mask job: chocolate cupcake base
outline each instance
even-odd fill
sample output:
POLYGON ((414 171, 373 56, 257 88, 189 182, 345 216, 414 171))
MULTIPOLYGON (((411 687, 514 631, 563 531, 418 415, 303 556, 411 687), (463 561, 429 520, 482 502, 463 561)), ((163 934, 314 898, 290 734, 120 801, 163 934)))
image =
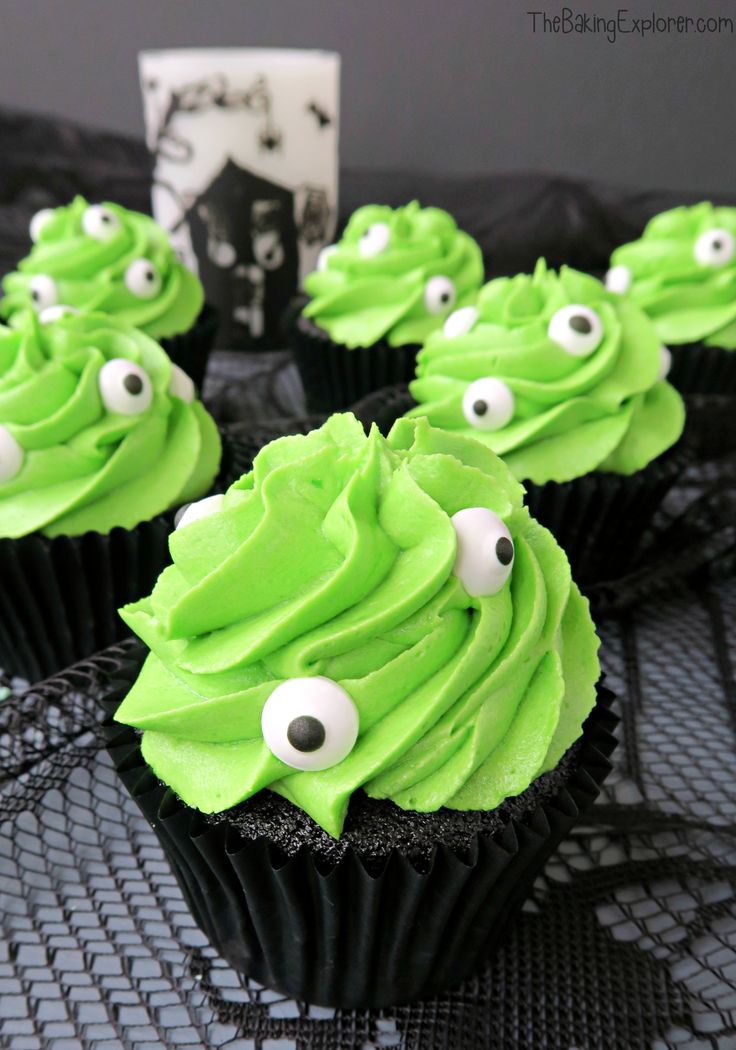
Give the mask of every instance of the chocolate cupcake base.
POLYGON ((414 378, 416 357, 419 347, 415 345, 392 347, 384 339, 370 347, 348 348, 332 341, 329 335, 301 312, 308 299, 301 297, 292 303, 285 320, 285 329, 304 388, 307 406, 310 412, 327 414, 347 408, 370 393, 386 386, 408 382, 414 378))
MULTIPOLYGON (((667 494, 692 460, 692 449, 683 441, 632 476, 595 472, 565 483, 548 482, 542 485, 525 481, 526 502, 532 516, 551 531, 568 556, 575 581, 584 589, 618 579, 636 567, 648 529, 667 494)), ((374 394, 355 405, 352 409, 367 429, 374 422, 385 435, 395 421, 416 405, 406 386, 397 386, 374 394)))
MULTIPOLYGON (((169 562, 168 539, 173 527, 173 511, 128 529, 116 528, 105 534, 90 532, 76 536, 46 537, 37 533, 15 539, 0 539, 0 590, 3 599, 0 614, 0 667, 9 675, 37 682, 130 634, 117 613, 119 607, 150 592, 160 572, 169 562)), ((223 491, 250 466, 251 447, 240 438, 227 431, 221 433, 223 448, 221 468, 212 491, 223 491)))
MULTIPOLYGON (((467 978, 501 941, 506 924, 523 901, 550 853, 592 803, 611 767, 608 758, 615 745, 610 692, 599 686, 597 705, 585 723, 583 734, 555 770, 539 778, 522 795, 489 814, 461 813, 405 814, 390 804, 356 796, 341 840, 334 844, 307 816, 268 792, 218 817, 206 817, 183 804, 172 791, 158 781, 142 757, 137 731, 108 720, 105 725, 109 753, 122 779, 159 839, 195 918, 216 949, 241 972, 289 996, 320 1005, 349 1008, 382 1007, 427 996, 467 978)), ((103 704, 111 717, 138 672, 139 660, 125 667, 103 704)))

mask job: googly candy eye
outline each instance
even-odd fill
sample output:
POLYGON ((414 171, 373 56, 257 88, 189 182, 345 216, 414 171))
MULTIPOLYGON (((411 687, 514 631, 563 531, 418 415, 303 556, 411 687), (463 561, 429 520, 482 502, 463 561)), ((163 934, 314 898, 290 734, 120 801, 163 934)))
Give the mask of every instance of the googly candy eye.
POLYGON ((39 314, 39 321, 43 324, 52 323, 57 321, 64 317, 69 316, 78 315, 80 311, 76 308, 66 304, 57 304, 43 309, 39 314))
POLYGON ((344 760, 354 748, 359 733, 359 713, 351 697, 340 685, 328 678, 320 676, 309 678, 295 678, 282 682, 274 689, 263 708, 261 723, 263 737, 268 748, 277 758, 294 769, 312 771, 326 769, 344 760))
POLYGON ((373 257, 382 253, 387 249, 390 243, 391 237, 389 226, 385 223, 373 223, 361 237, 358 243, 358 250, 361 257, 368 258, 373 257))
POLYGON ((473 328, 477 321, 479 316, 479 312, 475 306, 467 306, 459 309, 450 314, 444 323, 443 329, 443 333, 446 338, 455 338, 469 333, 473 328))
POLYGON ((603 339, 604 329, 599 315, 589 307, 579 304, 571 304, 557 311, 550 320, 548 327, 548 337, 570 355, 578 357, 588 356, 595 351, 603 339))
POLYGON ((192 503, 187 504, 179 509, 176 514, 174 520, 175 529, 181 528, 197 520, 216 514, 221 510, 224 498, 224 494, 215 494, 192 503))
POLYGON ((9 481, 17 475, 21 469, 24 461, 24 451, 7 427, 0 425, 0 484, 9 481))
POLYGON ((465 419, 475 429, 486 431, 493 431, 501 429, 509 423, 513 417, 515 406, 514 394, 506 383, 496 377, 486 377, 475 381, 468 386, 463 397, 462 408, 465 419))
POLYGON ((99 389, 103 403, 110 412, 126 415, 134 415, 143 413, 148 409, 153 399, 153 387, 148 374, 136 363, 123 358, 116 358, 106 362, 100 370, 98 379, 99 389))
POLYGON ((105 241, 111 238, 121 227, 120 219, 112 210, 102 205, 92 205, 86 209, 82 218, 82 227, 85 234, 98 241, 105 241))
POLYGON ((490 596, 501 590, 511 574, 515 554, 513 540, 507 527, 500 517, 486 508, 466 508, 453 515, 451 519, 457 538, 457 553, 453 571, 470 596, 490 596))
POLYGON ((333 244, 330 244, 321 249, 318 255, 316 265, 316 270, 323 273, 328 267, 328 261, 331 255, 337 251, 337 246, 333 244))
POLYGON ((143 257, 132 262, 125 271, 124 282, 128 290, 137 298, 146 300, 154 298, 159 294, 162 284, 161 277, 157 269, 151 261, 143 257))
POLYGON ((58 304, 59 295, 56 283, 52 277, 44 274, 37 274, 30 278, 29 287, 30 296, 34 307, 39 313, 47 307, 54 306, 58 304))
POLYGON ((716 267, 726 265, 733 259, 736 249, 736 241, 733 235, 726 229, 715 228, 705 232, 698 237, 694 247, 694 255, 697 262, 702 265, 716 267))
POLYGON ((188 404, 193 402, 196 394, 194 382, 179 366, 172 362, 171 371, 171 376, 168 389, 171 395, 178 398, 188 404))
POLYGON ((624 295, 629 291, 632 283, 632 274, 630 268, 624 265, 620 264, 609 269, 606 274, 604 282, 607 290, 615 294, 624 295))
POLYGON ((53 217, 54 211, 52 208, 44 208, 35 213, 30 221, 29 232, 32 242, 37 243, 43 229, 53 217))
POLYGON ((456 290, 453 282, 447 276, 437 275, 427 281, 424 290, 424 302, 426 310, 431 314, 440 314, 452 309, 456 301, 456 290))

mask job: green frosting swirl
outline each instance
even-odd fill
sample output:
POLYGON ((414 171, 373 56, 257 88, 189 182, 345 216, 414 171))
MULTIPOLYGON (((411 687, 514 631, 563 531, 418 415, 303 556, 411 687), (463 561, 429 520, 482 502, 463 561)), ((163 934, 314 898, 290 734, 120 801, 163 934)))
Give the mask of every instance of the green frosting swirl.
POLYGON ((229 489, 218 512, 176 530, 169 545, 174 563, 164 571, 150 596, 123 609, 120 615, 151 649, 141 674, 117 712, 117 721, 143 729, 142 751, 151 768, 188 804, 206 812, 222 812, 266 787, 292 800, 334 837, 339 837, 350 797, 358 788, 414 811, 490 809, 524 790, 536 776, 558 764, 594 703, 598 640, 584 600, 571 580, 568 561, 550 534, 530 518, 522 504, 523 490, 496 456, 481 444, 431 428, 425 420, 399 420, 386 440, 374 428, 367 438, 353 415, 333 415, 317 432, 275 440, 258 454, 252 470, 229 489), (264 705, 277 686, 291 678, 320 675, 345 688, 359 712, 359 733, 351 753, 329 768, 310 772, 287 766, 266 747, 260 725, 264 705), (488 508, 506 523, 516 548, 510 575, 493 594, 473 598, 453 570, 458 547, 451 516, 467 507, 488 508))
POLYGON ((48 214, 30 254, 20 262, 18 270, 6 276, 2 282, 5 295, 0 305, 0 313, 13 324, 18 315, 31 307, 37 309, 48 304, 34 300, 32 285, 33 277, 44 275, 52 279, 56 286, 55 303, 72 307, 79 311, 105 313, 140 329, 157 340, 189 330, 201 311, 204 299, 201 281, 178 260, 165 232, 152 218, 112 203, 101 205, 113 218, 97 225, 102 227, 102 239, 85 232, 85 217, 90 210, 88 202, 78 195, 70 205, 54 209, 48 214), (144 297, 131 290, 125 274, 136 260, 147 260, 159 275, 153 291, 143 282, 144 297))
POLYGON ((689 207, 681 207, 659 214, 648 223, 641 238, 617 249, 611 258, 611 266, 626 266, 630 272, 631 284, 628 294, 650 317, 660 338, 667 344, 680 344, 700 341, 727 349, 736 349, 736 251, 709 252, 707 242, 709 232, 725 231, 732 242, 736 241, 736 208, 720 207, 705 202, 689 207))
POLYGON ((371 205, 360 208, 352 216, 339 243, 324 250, 323 265, 305 278, 305 287, 312 299, 303 311, 337 342, 349 348, 368 347, 385 338, 392 347, 421 343, 453 309, 469 302, 483 281, 483 262, 480 247, 468 234, 460 230, 451 215, 438 208, 421 208, 416 201, 394 210, 386 206, 371 205), (430 280, 442 276, 451 283, 442 285, 430 280))
POLYGON ((533 274, 493 280, 483 287, 476 302, 478 316, 470 331, 452 337, 441 331, 432 334, 418 356, 416 379, 409 386, 418 405, 408 417, 425 416, 432 425, 481 440, 502 457, 518 480, 563 482, 599 470, 631 475, 677 442, 685 424, 682 398, 670 384, 659 380, 663 359, 659 339, 644 314, 631 302, 609 293, 598 280, 563 266, 558 274, 540 260, 533 274), (599 345, 587 356, 575 356, 549 337, 548 326, 558 311, 577 304, 595 311, 603 329, 599 345), (513 397, 513 415, 496 430, 483 430, 464 413, 463 399, 473 382, 488 377, 501 380, 513 397))
MULTIPOLYGON (((214 421, 194 395, 171 393, 172 378, 183 376, 157 343, 141 332, 107 316, 91 314, 65 317, 57 322, 40 325, 32 312, 19 329, 0 327, 0 537, 18 537, 38 531, 48 536, 81 534, 91 530, 105 534, 118 525, 128 529, 182 503, 198 498, 209 489, 218 469, 221 452, 220 440, 214 421), (111 385, 113 397, 121 389, 125 398, 126 361, 135 363, 148 376, 151 403, 142 411, 127 415, 106 407, 100 384, 101 369, 108 362, 120 359, 121 372, 111 385), (14 474, 7 464, 17 455, 19 468, 14 474)), ((137 370, 134 385, 142 374, 137 370)))

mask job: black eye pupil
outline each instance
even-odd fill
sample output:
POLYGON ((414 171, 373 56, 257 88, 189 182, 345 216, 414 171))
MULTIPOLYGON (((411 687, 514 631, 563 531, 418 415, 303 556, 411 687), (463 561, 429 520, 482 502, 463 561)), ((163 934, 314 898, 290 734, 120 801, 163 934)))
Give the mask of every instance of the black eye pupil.
POLYGON ((110 217, 106 214, 102 214, 101 217, 101 221, 104 223, 109 223, 110 221, 110 217))
POLYGON ((37 289, 33 289, 31 292, 31 298, 32 298, 34 302, 38 302, 40 298, 40 294, 37 289))
POLYGON ((301 752, 313 752, 319 749, 324 743, 326 737, 325 728, 322 722, 313 716, 303 715, 292 720, 289 724, 287 730, 287 739, 291 746, 301 752))
POLYGON ((487 413, 488 409, 488 403, 484 400, 480 399, 473 402, 473 411, 475 415, 479 416, 483 416, 487 413))
POLYGON ((514 549, 512 541, 507 537, 501 537, 497 540, 495 549, 497 558, 501 565, 506 566, 512 562, 514 555, 514 549))
POLYGON ((145 278, 149 283, 155 281, 155 275, 152 269, 148 269, 145 273, 145 278))
POLYGON ((715 251, 719 251, 723 248, 723 243, 720 239, 716 239, 712 242, 712 246, 715 251))
POLYGON ((450 297, 448 292, 443 292, 440 297, 441 301, 444 303, 448 302, 450 297))
POLYGON ((573 315, 569 321, 569 326, 575 331, 581 334, 589 334, 592 330, 592 325, 589 319, 583 315, 573 315))
POLYGON ((143 382, 140 376, 134 373, 128 373, 123 380, 123 385, 130 395, 137 395, 141 393, 143 389, 143 382))

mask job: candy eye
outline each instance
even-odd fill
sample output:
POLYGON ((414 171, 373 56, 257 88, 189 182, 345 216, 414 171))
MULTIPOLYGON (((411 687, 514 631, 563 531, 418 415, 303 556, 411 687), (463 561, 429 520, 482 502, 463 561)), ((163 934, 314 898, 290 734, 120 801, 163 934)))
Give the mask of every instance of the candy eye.
POLYGON ((354 702, 345 690, 330 678, 320 677, 289 679, 279 684, 271 694, 263 708, 261 726, 265 743, 273 755, 289 766, 298 770, 317 771, 336 765, 349 755, 356 743, 359 729, 359 714, 354 702))
POLYGON ((256 261, 264 270, 277 270, 284 262, 284 250, 278 232, 269 232, 255 236, 253 243, 253 253, 256 261))
POLYGON ((82 227, 85 234, 99 241, 105 241, 112 237, 120 228, 121 224, 117 215, 104 205, 91 205, 85 212, 82 218, 82 227))
POLYGON ((328 261, 330 256, 336 252, 337 246, 333 244, 332 245, 328 245, 321 249, 317 257, 316 270, 323 273, 328 267, 328 261))
POLYGON ((603 325, 597 313, 588 307, 578 304, 571 304, 557 311, 550 320, 548 327, 548 336, 551 341, 557 344, 570 355, 578 357, 590 356, 601 343, 604 333, 603 325))
POLYGON ((736 247, 736 242, 733 235, 726 229, 712 229, 700 235, 694 245, 694 255, 697 262, 702 265, 717 267, 725 265, 733 259, 736 247))
POLYGON ((30 296, 35 309, 39 312, 48 307, 58 304, 58 289, 55 281, 50 276, 42 274, 36 274, 31 279, 29 283, 30 296))
POLYGON ((456 301, 456 291, 453 283, 447 276, 439 275, 428 279, 424 289, 424 303, 427 310, 430 314, 440 314, 452 309, 456 301))
POLYGON ((495 431, 507 425, 513 417, 515 406, 514 396, 508 385, 501 380, 493 377, 485 377, 474 382, 466 389, 462 403, 463 414, 467 422, 476 429, 486 431, 495 431))
POLYGON ((466 508, 453 515, 451 519, 457 538, 457 552, 453 572, 459 578, 468 594, 472 596, 490 596, 500 591, 511 574, 514 558, 514 545, 509 530, 499 516, 485 508, 466 508))
POLYGON ((0 425, 0 483, 9 481, 19 473, 24 461, 24 453, 22 448, 10 432, 5 426, 0 425))
POLYGON ((459 309, 450 314, 446 320, 443 327, 443 332, 446 338, 455 338, 466 334, 470 332, 479 318, 479 312, 475 306, 467 306, 459 309))
POLYGON ((217 513, 221 510, 224 498, 224 494, 215 494, 204 498, 196 502, 190 503, 179 509, 176 514, 174 520, 175 528, 179 529, 195 521, 212 515, 217 513))
POLYGON ((378 255, 385 251, 389 246, 391 237, 390 230, 387 224, 383 223, 373 223, 361 237, 358 244, 358 250, 361 257, 368 258, 378 255))
POLYGON ((607 271, 605 278, 605 286, 607 290, 615 294, 622 295, 626 294, 629 290, 632 283, 632 274, 630 268, 624 265, 616 265, 607 271))
POLYGON ((72 306, 65 304, 57 304, 43 309, 39 314, 39 321, 43 324, 51 323, 57 321, 66 316, 79 315, 79 310, 72 306))
POLYGON ((124 358, 116 358, 106 362, 100 370, 98 380, 99 388, 103 403, 109 412, 126 415, 134 415, 146 412, 153 399, 153 388, 148 374, 137 364, 124 358))
POLYGON ((660 347, 660 365, 658 375, 658 380, 663 380, 666 378, 670 371, 672 363, 672 354, 668 347, 662 344, 660 347))
POLYGON ((188 404, 192 403, 195 398, 195 386, 193 381, 179 366, 172 362, 170 383, 168 388, 171 395, 178 398, 188 404))
POLYGON ((30 236, 33 243, 37 243, 40 237, 43 228, 46 226, 53 216, 54 210, 50 208, 44 208, 35 213, 30 222, 29 229, 30 236))
POLYGON ((131 294, 140 299, 151 299, 156 297, 161 290, 162 282, 159 272, 153 264, 148 259, 142 258, 136 260, 129 265, 124 274, 124 282, 131 294))

